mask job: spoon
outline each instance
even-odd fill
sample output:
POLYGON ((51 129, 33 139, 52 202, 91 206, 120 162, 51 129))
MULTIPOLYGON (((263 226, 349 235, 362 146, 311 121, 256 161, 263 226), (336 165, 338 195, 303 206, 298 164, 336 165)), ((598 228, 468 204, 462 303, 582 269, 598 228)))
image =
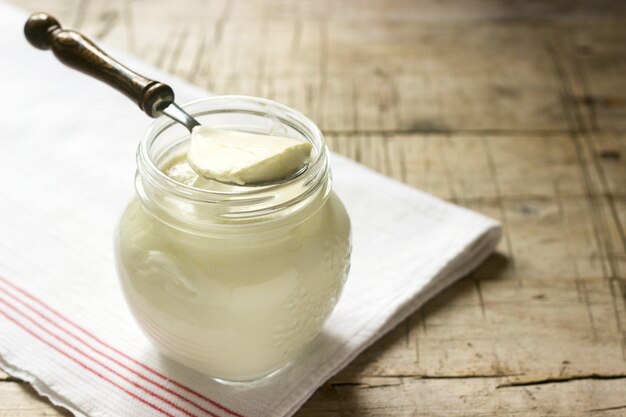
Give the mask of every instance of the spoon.
MULTIPOLYGON (((24 33, 30 44, 39 49, 46 50, 51 49, 55 56, 66 65, 101 81, 121 92, 139 106, 149 117, 156 118, 162 114, 183 125, 192 133, 193 128, 201 125, 198 121, 174 102, 175 98, 173 89, 166 84, 150 79, 131 70, 108 55, 104 52, 85 36, 74 30, 63 29, 57 19, 45 13, 34 13, 28 19, 24 27, 24 33)), ((307 163, 302 168, 285 178, 277 180, 264 182, 246 183, 245 186, 265 186, 281 184, 290 181, 303 174, 309 168, 307 163)), ((239 186, 241 185, 209 178, 222 183, 239 186)))

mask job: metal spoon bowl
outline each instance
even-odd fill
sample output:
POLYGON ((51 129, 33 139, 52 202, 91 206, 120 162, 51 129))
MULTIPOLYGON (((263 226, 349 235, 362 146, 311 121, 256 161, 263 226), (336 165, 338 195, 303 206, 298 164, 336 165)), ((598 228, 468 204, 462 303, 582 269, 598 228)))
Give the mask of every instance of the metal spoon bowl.
MULTIPOLYGON (((177 104, 173 102, 161 111, 164 115, 177 122, 183 125, 192 133, 193 128, 201 125, 198 121, 177 104)), ((277 185, 287 183, 297 178, 305 172, 308 168, 310 164, 305 164, 298 170, 286 177, 278 180, 241 184, 220 180, 199 174, 203 177, 209 179, 225 184, 234 186, 259 187, 263 187, 277 185)))

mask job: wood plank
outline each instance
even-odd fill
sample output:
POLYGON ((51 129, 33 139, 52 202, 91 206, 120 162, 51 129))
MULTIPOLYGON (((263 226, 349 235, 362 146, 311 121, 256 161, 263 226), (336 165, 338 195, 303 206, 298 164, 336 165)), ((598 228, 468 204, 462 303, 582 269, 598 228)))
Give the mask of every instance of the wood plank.
POLYGON ((326 135, 331 148, 378 171, 443 198, 459 202, 481 199, 495 199, 499 197, 514 199, 529 197, 543 198, 556 195, 567 196, 584 196, 585 190, 575 145, 567 133, 551 134, 523 134, 507 135, 450 133, 446 134, 395 134, 387 136, 375 135, 326 135))
POLYGON ((538 132, 497 134, 489 133, 451 133, 373 134, 327 134, 326 139, 331 149, 352 159, 356 160, 377 171, 442 198, 461 203, 474 201, 503 199, 518 201, 525 198, 572 197, 584 198, 589 195, 609 194, 615 197, 626 197, 626 185, 623 180, 626 174, 626 165, 622 162, 626 152, 624 134, 615 132, 597 133, 587 138, 575 137, 570 133, 550 133, 538 132))
POLYGON ((505 378, 446 378, 440 379, 400 378, 377 378, 373 377, 344 383, 338 381, 315 394, 296 416, 301 417, 333 417, 356 416, 370 417, 419 416, 423 415, 434 416, 522 416, 527 417, 552 415, 583 416, 623 416, 626 406, 623 395, 626 390, 626 379, 598 380, 592 378, 560 383, 546 383, 524 386, 509 386, 505 378))
MULTIPOLYGON (((63 21, 73 21, 84 31, 116 47, 134 52, 160 67, 219 93, 262 95, 290 104, 308 114, 326 130, 338 132, 371 131, 447 131, 466 130, 485 131, 566 130, 572 113, 587 120, 587 125, 610 129, 624 129, 626 106, 624 71, 626 63, 623 24, 613 15, 595 8, 594 19, 580 20, 586 7, 566 8, 570 17, 556 18, 557 7, 546 4, 507 9, 511 13, 528 14, 528 18, 510 19, 507 14, 483 12, 464 19, 442 18, 445 12, 468 13, 459 1, 443 6, 427 0, 426 7, 435 8, 428 19, 422 16, 420 1, 389 8, 379 1, 367 2, 371 7, 359 8, 345 4, 337 9, 324 2, 301 2, 290 4, 276 0, 232 5, 228 2, 190 2, 188 7, 173 8, 165 2, 117 2, 65 3, 52 8, 63 21), (392 10, 379 19, 374 13, 383 8, 392 10), (539 20, 542 10, 554 18, 539 20), (88 8, 83 19, 78 10, 88 8)), ((47 7, 42 1, 27 1, 26 5, 33 8, 47 7)))

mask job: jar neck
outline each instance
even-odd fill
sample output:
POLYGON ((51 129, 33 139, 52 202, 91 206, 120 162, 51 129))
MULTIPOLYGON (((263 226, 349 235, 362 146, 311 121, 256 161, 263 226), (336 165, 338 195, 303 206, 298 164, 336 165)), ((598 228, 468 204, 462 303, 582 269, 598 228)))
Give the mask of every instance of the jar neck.
POLYGON ((160 221, 173 228, 196 235, 224 236, 273 232, 283 227, 291 227, 302 222, 312 215, 324 204, 331 190, 331 178, 328 160, 328 152, 321 133, 315 124, 303 115, 281 104, 257 98, 238 96, 219 96, 198 101, 182 106, 203 124, 219 128, 244 128, 270 134, 277 130, 285 135, 284 126, 290 136, 311 142, 313 148, 309 166, 303 174, 285 183, 262 187, 235 186, 217 189, 202 189, 181 183, 166 175, 161 169, 189 139, 189 133, 179 131, 180 126, 161 116, 150 126, 139 147, 137 154, 137 171, 135 183, 137 195, 146 211, 160 221), (239 123, 230 120, 234 113, 240 113, 239 123), (267 126, 269 118, 271 125, 267 126))

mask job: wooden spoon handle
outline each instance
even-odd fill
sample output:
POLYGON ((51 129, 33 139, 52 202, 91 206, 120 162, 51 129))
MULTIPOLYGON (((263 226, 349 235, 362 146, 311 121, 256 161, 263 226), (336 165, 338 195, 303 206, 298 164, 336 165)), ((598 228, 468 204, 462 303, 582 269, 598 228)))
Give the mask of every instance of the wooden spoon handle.
POLYGON ((30 16, 25 25, 24 32, 28 41, 37 48, 44 50, 51 49, 56 57, 66 65, 102 81, 126 95, 151 117, 157 117, 162 109, 174 102, 174 91, 167 85, 147 78, 131 70, 118 62, 105 53, 86 37, 77 31, 63 29, 55 18, 45 13, 35 13, 30 16))

